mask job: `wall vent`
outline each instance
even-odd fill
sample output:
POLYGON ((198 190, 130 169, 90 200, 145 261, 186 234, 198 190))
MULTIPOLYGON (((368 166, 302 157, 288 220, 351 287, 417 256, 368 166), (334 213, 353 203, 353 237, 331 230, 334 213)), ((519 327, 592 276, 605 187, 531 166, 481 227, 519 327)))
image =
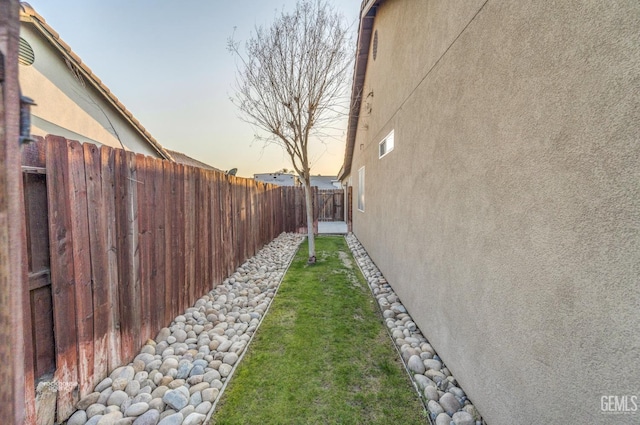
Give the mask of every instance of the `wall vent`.
POLYGON ((19 40, 19 51, 18 60, 19 64, 29 66, 33 64, 35 59, 34 51, 27 41, 21 37, 19 40))

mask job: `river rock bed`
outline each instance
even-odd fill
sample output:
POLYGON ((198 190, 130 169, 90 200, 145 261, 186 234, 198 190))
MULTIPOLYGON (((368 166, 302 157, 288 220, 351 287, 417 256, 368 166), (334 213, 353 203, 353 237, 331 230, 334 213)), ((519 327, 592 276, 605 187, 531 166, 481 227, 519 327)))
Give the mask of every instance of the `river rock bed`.
POLYGON ((371 289, 377 301, 390 334, 414 383, 427 407, 431 421, 436 425, 486 425, 480 415, 436 352, 423 335, 391 287, 353 233, 345 236, 349 247, 371 289))
POLYGON ((299 245, 305 238, 301 235, 283 233, 243 264, 229 277, 180 315, 167 327, 160 330, 155 340, 148 340, 132 363, 117 368, 96 386, 93 392, 78 402, 76 412, 67 420, 67 425, 202 425, 211 413, 226 381, 231 377, 234 367, 239 360, 268 308, 285 273, 299 245))

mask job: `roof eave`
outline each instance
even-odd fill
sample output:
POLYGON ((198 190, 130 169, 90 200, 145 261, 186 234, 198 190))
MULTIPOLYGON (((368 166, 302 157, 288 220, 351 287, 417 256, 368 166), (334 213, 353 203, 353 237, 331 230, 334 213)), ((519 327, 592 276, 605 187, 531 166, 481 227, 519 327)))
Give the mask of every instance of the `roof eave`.
POLYGON ((364 0, 361 9, 356 56, 354 67, 349 116, 348 120, 347 135, 347 140, 343 165, 338 175, 338 179, 342 180, 350 174, 356 135, 358 121, 362 97, 362 92, 368 60, 371 37, 376 11, 376 8, 385 0, 364 0))
POLYGON ((86 80, 88 80, 91 84, 141 135, 162 158, 175 162, 172 157, 164 148, 139 122, 133 115, 102 82, 91 70, 71 49, 60 37, 58 33, 51 27, 47 24, 45 19, 40 15, 26 2, 21 2, 20 21, 30 23, 68 60, 76 66, 86 80))

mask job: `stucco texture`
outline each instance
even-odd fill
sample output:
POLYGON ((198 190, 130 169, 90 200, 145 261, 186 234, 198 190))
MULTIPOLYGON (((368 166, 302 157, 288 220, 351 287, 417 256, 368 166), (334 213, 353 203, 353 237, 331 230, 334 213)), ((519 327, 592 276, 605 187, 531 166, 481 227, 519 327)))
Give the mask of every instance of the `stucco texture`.
MULTIPOLYGON (((621 416, 601 412, 601 396, 640 395, 640 68, 640 3, 636 1, 438 1, 388 0, 378 8, 373 30, 378 30, 377 58, 369 57, 351 169, 356 177, 359 167, 366 167, 365 212, 353 208, 353 229, 418 324, 489 424, 640 424, 640 411, 621 416), (391 129, 395 130, 395 149, 379 160, 378 143, 391 129)), ((357 178, 352 178, 354 199, 357 195, 357 178)))

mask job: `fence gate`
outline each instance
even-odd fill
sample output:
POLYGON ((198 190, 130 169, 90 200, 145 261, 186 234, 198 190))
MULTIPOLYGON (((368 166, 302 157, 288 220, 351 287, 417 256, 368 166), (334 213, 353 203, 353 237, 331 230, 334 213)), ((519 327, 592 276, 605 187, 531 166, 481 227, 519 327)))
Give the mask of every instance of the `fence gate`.
POLYGON ((344 189, 338 189, 336 190, 320 190, 317 192, 319 216, 318 221, 344 221, 344 189))

